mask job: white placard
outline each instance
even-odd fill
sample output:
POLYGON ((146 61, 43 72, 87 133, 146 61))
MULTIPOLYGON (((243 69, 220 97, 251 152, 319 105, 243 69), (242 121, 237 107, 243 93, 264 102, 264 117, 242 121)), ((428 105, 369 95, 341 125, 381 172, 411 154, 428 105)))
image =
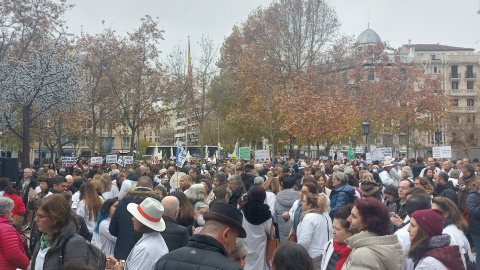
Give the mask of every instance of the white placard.
POLYGON ((433 154, 433 158, 451 158, 452 156, 451 150, 451 146, 440 146, 438 147, 433 147, 432 150, 433 154))
POLYGON ((372 154, 370 153, 366 153, 366 163, 372 163, 372 154))
POLYGON ((129 164, 133 164, 133 156, 123 156, 123 161, 124 165, 129 164))
POLYGON ((62 157, 62 166, 67 167, 73 167, 76 163, 76 157, 62 157))
POLYGON ((151 159, 151 164, 159 164, 159 160, 158 156, 152 156, 151 159))
POLYGON ((91 165, 102 165, 103 163, 103 157, 99 156, 101 157, 91 157, 91 165))
POLYGON ((357 146, 355 150, 355 153, 358 154, 362 154, 363 153, 363 149, 362 146, 357 146))
POLYGON ((392 157, 392 148, 388 147, 385 147, 381 148, 377 148, 371 152, 372 156, 372 161, 384 161, 385 157, 392 157))
POLYGON ((117 163, 117 155, 106 155, 106 163, 108 164, 112 164, 117 163))
POLYGON ((254 150, 255 160, 256 160, 260 162, 270 161, 270 155, 269 150, 256 150, 255 152, 254 150))
POLYGON ((212 163, 214 166, 216 163, 216 158, 212 157, 208 158, 208 161, 212 163))

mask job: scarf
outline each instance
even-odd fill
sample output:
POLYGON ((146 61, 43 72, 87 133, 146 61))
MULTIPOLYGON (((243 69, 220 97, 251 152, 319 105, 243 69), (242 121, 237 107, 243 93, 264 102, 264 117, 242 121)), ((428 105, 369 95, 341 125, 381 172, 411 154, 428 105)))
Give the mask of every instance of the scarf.
POLYGON ((51 246, 51 243, 47 242, 47 239, 48 235, 46 234, 42 234, 42 236, 40 238, 40 249, 43 250, 51 246))
POLYGON ((263 203, 249 201, 243 206, 242 211, 243 209, 245 219, 250 223, 254 225, 258 225, 263 223, 266 221, 271 218, 271 214, 269 206, 263 203))
POLYGON ((324 214, 318 210, 320 209, 315 208, 311 208, 309 209, 305 211, 304 210, 300 217, 300 221, 302 221, 306 214, 307 215, 309 213, 311 213, 324 214))
POLYGON ((338 259, 338 260, 335 265, 335 270, 341 270, 342 267, 344 263, 349 256, 349 255, 352 250, 346 243, 340 244, 335 241, 333 241, 334 252, 332 256, 336 256, 338 259))

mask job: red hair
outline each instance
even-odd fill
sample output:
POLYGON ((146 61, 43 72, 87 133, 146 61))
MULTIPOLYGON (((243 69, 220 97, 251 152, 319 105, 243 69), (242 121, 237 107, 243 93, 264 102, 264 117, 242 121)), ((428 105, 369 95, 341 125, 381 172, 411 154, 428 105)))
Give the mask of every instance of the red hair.
POLYGON ((380 236, 388 235, 389 231, 390 223, 389 212, 386 206, 382 202, 377 199, 373 197, 368 197, 364 199, 359 199, 355 200, 354 205, 357 209, 361 217, 362 221, 365 225, 365 229, 370 232, 374 233, 380 236))

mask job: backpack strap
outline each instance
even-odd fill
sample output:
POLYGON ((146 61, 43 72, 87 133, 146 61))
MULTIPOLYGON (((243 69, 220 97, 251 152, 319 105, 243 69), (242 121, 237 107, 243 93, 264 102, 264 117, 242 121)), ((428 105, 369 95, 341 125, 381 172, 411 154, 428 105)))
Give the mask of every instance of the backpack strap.
POLYGON ((70 236, 65 242, 60 249, 60 255, 59 259, 60 265, 64 266, 64 260, 65 248, 69 241, 75 234, 74 234, 70 236))

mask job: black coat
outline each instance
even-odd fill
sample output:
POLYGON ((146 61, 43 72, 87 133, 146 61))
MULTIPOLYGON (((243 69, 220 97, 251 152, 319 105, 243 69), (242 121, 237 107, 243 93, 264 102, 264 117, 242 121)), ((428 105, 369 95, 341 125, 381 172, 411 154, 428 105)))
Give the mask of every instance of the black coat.
POLYGON ((212 237, 207 235, 202 235, 196 234, 191 237, 186 247, 181 248, 164 255, 156 264, 155 270, 200 270, 241 270, 242 268, 233 261, 229 259, 223 246, 216 240, 212 237))
POLYGON ((186 246, 190 237, 188 233, 186 228, 178 224, 178 222, 170 217, 166 216, 161 217, 164 219, 166 227, 164 231, 161 234, 167 245, 168 249, 170 252, 179 248, 186 246))
POLYGON ((457 188, 452 185, 454 184, 450 181, 444 185, 440 186, 438 184, 435 189, 435 190, 438 195, 438 197, 444 197, 452 200, 457 206, 458 204, 457 188))
POLYGON ((151 197, 161 202, 161 194, 150 190, 141 190, 141 188, 136 189, 127 191, 123 199, 119 201, 119 203, 112 217, 109 227, 109 231, 111 235, 117 237, 114 253, 114 257, 118 260, 126 260, 130 252, 141 237, 143 233, 135 232, 133 228, 132 215, 128 211, 126 206, 130 203, 140 204, 146 197, 151 197))
POLYGON ((255 176, 253 175, 242 173, 241 176, 246 190, 248 191, 253 184, 254 184, 254 180, 255 176))
POLYGON ((425 167, 426 166, 422 163, 416 163, 413 165, 412 166, 411 170, 412 168, 413 177, 415 178, 419 176, 421 172, 425 167))

